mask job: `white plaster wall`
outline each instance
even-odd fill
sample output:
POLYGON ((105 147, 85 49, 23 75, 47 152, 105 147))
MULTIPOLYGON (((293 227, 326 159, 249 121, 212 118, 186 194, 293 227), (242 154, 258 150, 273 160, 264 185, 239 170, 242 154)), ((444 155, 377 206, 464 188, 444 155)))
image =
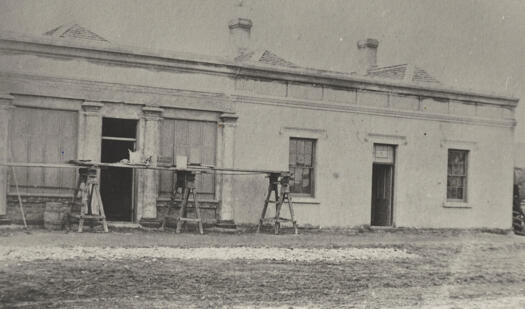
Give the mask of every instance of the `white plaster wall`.
MULTIPOLYGON (((239 117, 236 133, 235 168, 288 169, 288 135, 282 132, 283 127, 310 129, 326 132, 326 136, 318 138, 316 149, 316 195, 307 203, 296 203, 294 207, 299 223, 324 226, 353 226, 370 223, 371 199, 372 153, 374 141, 379 142, 374 136, 387 135, 399 136, 391 142, 398 143, 395 175, 394 218, 396 226, 437 228, 510 228, 511 223, 512 173, 513 169, 512 138, 513 134, 511 128, 476 125, 340 112, 325 111, 250 103, 237 103, 236 109, 239 117), (445 208, 446 194, 447 147, 459 145, 471 148, 469 158, 468 203, 466 208, 445 208)), ((235 204, 235 219, 237 223, 257 222, 263 205, 267 182, 262 176, 242 177, 235 178, 234 188, 235 204)))
POLYGON ((75 79, 92 80, 94 81, 135 85, 212 92, 227 92, 235 86, 232 80, 216 75, 201 73, 178 71, 171 70, 151 69, 119 65, 109 65, 107 64, 80 58, 71 59, 64 57, 51 58, 25 54, 12 54, 0 53, 0 72, 8 72, 41 75, 75 79))
MULTIPOLYGON (((299 223, 324 226, 353 226, 370 223, 370 209, 373 137, 369 134, 390 135, 404 137, 393 141, 399 142, 396 165, 394 219, 396 226, 433 227, 474 227, 511 228, 512 174, 513 166, 512 129, 508 128, 413 119, 390 116, 384 116, 282 106, 244 102, 235 104, 234 108, 239 116, 235 142, 234 168, 288 170, 288 137, 298 132, 318 139, 316 150, 316 190, 314 198, 296 204, 295 209, 299 223), (469 208, 444 208, 445 201, 447 152, 442 140, 460 141, 472 146, 469 167, 469 208)), ((14 72, 135 85, 225 93, 233 92, 234 80, 215 75, 147 69, 135 67, 114 66, 77 59, 51 58, 19 54, 1 54, 0 59, 0 72, 14 72)), ((260 176, 234 176, 234 196, 235 219, 237 223, 258 222, 266 191, 267 180, 260 176)), ((383 108, 389 101, 375 93, 367 93, 359 96, 356 105, 383 108)), ((477 116, 500 115, 491 110, 480 108, 477 116)), ((298 91, 298 97, 309 96, 309 91, 298 91)), ((399 103, 399 97, 396 102, 403 106, 413 106, 415 102, 399 103)), ((113 111, 108 104, 107 113, 113 111)))

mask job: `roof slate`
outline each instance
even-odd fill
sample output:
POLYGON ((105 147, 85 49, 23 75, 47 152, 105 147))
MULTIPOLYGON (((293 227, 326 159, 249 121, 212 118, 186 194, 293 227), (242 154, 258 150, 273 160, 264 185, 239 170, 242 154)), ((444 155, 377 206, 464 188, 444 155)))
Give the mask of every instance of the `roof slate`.
POLYGON ((287 67, 295 68, 299 68, 300 67, 291 62, 286 60, 267 50, 265 50, 261 56, 258 61, 268 64, 287 67))
POLYGON ((66 38, 81 39, 108 42, 108 40, 93 32, 77 24, 65 24, 44 33, 46 35, 57 37, 66 38))
MULTIPOLYGON (((440 84, 440 82, 423 69, 409 64, 400 64, 391 66, 371 68, 365 76, 375 78, 391 79, 411 82, 440 84)), ((240 62, 256 62, 281 67, 303 69, 313 69, 315 68, 301 67, 283 58, 268 50, 264 49, 262 50, 252 50, 235 57, 235 61, 240 62)), ((62 25, 43 34, 55 37, 89 40, 103 42, 109 42, 105 38, 75 23, 62 25)), ((347 75, 354 75, 354 73, 337 72, 329 70, 321 70, 315 69, 316 71, 347 75)))
POLYGON ((258 51, 249 51, 242 54, 236 57, 235 56, 235 61, 242 62, 247 61, 251 61, 260 62, 266 64, 284 67, 295 68, 300 68, 295 64, 280 57, 274 53, 268 50, 260 50, 258 51))
POLYGON ((408 64, 400 64, 391 66, 374 68, 369 70, 366 76, 371 77, 383 78, 401 80, 413 82, 434 83, 439 85, 440 82, 423 69, 419 67, 408 64))

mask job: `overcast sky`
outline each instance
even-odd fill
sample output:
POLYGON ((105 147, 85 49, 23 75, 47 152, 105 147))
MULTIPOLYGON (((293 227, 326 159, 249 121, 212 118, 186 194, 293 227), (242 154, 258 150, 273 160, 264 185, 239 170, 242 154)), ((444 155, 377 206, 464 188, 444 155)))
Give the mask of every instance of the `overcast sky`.
MULTIPOLYGON (((424 68, 444 84, 458 88, 474 89, 525 98, 525 1, 517 0, 476 1, 472 0, 296 0, 244 0, 244 14, 253 20, 252 39, 255 47, 268 49, 298 65, 342 71, 353 71, 357 40, 368 37, 380 40, 378 55, 378 65, 412 63, 424 68)), ((114 43, 214 55, 223 55, 228 47, 228 20, 236 15, 238 0, 39 0, 0 0, 0 29, 39 35, 64 23, 76 22, 114 43)), ((517 118, 520 123, 516 131, 516 139, 525 143, 525 106, 518 108, 517 118)))

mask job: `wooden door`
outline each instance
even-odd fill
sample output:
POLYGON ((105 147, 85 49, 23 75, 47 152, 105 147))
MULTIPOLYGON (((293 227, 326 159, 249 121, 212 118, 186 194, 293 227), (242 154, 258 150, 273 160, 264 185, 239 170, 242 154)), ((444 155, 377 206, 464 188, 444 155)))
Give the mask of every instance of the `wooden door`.
POLYGON ((377 164, 373 164, 372 187, 372 203, 371 226, 392 226, 392 218, 393 176, 393 165, 377 164))

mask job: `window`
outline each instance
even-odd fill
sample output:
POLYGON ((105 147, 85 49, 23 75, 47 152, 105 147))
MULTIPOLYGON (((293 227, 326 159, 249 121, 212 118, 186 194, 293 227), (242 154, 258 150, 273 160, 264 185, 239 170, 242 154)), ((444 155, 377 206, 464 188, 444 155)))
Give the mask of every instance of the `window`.
POLYGON ((448 149, 448 161, 447 184, 447 200, 458 201, 467 202, 467 181, 468 159, 468 151, 464 150, 448 149))
POLYGON ((314 176, 315 154, 315 139, 294 138, 290 138, 289 159, 289 168, 291 173, 293 173, 293 177, 290 188, 292 193, 311 196, 314 196, 314 176))

